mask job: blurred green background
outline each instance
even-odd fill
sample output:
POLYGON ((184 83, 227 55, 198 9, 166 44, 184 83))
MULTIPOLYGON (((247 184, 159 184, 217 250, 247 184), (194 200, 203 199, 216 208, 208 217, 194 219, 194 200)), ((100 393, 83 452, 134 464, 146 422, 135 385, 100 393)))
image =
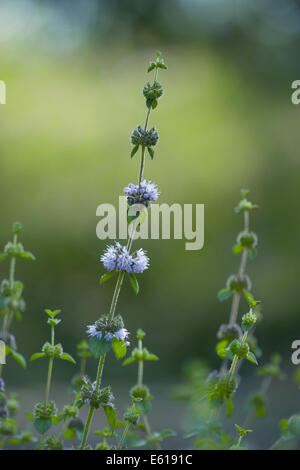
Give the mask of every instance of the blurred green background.
MULTIPOLYGON (((24 261, 17 263, 17 279, 24 280, 27 309, 22 322, 13 324, 20 351, 28 358, 49 338, 43 308, 61 308, 64 322, 56 331, 66 350, 74 356, 76 343, 85 336, 85 327, 107 311, 113 291, 113 282, 98 286, 103 269, 98 259, 107 243, 96 238, 96 207, 103 202, 116 204, 124 186, 138 179, 138 156, 131 160, 129 139, 132 129, 145 120, 145 106, 141 90, 148 78, 146 69, 156 50, 161 50, 169 69, 159 75, 165 94, 149 123, 157 126, 161 137, 154 161, 146 160, 145 177, 158 183, 161 193, 159 203, 205 203, 205 244, 201 251, 185 251, 183 240, 149 240, 136 243, 149 251, 152 268, 141 277, 141 293, 136 299, 128 282, 123 287, 118 308, 133 336, 138 326, 147 331, 146 346, 160 357, 160 361, 146 368, 146 381, 153 384, 158 406, 153 419, 166 421, 180 432, 184 425, 184 407, 169 402, 168 389, 182 380, 181 369, 189 358, 201 356, 216 368, 220 362, 214 352, 217 327, 228 319, 231 302, 219 304, 215 293, 225 284, 228 276, 237 270, 239 259, 232 254, 231 248, 242 225, 242 217, 233 213, 242 187, 250 188, 252 200, 261 207, 251 218, 251 226, 260 239, 258 257, 247 265, 255 296, 263 301, 264 322, 256 329, 265 362, 274 350, 283 355, 285 370, 293 372, 290 360, 291 342, 299 337, 299 151, 299 109, 291 103, 291 82, 299 77, 300 3, 295 1, 148 0, 56 1, 47 2, 9 0, 0 2, 0 77, 7 85, 7 104, 1 107, 0 162, 1 246, 11 237, 11 224, 16 220, 23 222, 22 242, 38 257, 35 263, 24 261)), ((5 370, 10 389, 27 386, 24 392, 29 408, 39 395, 45 379, 42 361, 31 364, 25 372, 10 361, 5 370)), ((274 414, 257 433, 259 445, 270 440, 279 419, 296 410, 299 396, 290 382, 274 390, 274 414), (287 400, 280 400, 281 410, 276 400, 283 393, 287 400)), ((135 381, 135 366, 124 369, 112 357, 105 370, 105 381, 113 381, 115 395, 120 386, 124 403, 128 401, 125 388, 135 381)), ((69 363, 56 364, 54 377, 63 385, 75 371, 69 363)), ((253 380, 253 366, 244 365, 243 373, 250 388, 253 380)), ((1 278, 7 277, 8 266, 4 262, 0 266, 1 278)), ((91 360, 89 370, 93 375, 96 364, 91 360)))

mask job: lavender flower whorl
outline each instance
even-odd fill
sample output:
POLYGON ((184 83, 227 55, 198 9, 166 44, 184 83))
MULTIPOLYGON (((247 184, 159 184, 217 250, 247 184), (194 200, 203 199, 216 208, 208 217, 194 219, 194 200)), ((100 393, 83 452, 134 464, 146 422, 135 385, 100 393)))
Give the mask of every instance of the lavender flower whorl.
POLYGON ((140 249, 131 254, 126 247, 121 245, 119 242, 115 242, 115 245, 108 246, 106 250, 100 259, 105 267, 109 272, 115 269, 118 271, 125 271, 129 273, 141 273, 149 267, 149 259, 146 255, 143 249, 140 249))
POLYGON ((140 185, 135 185, 131 183, 126 187, 124 189, 124 194, 127 195, 127 202, 129 206, 136 204, 142 204, 148 208, 151 206, 151 202, 155 202, 158 198, 159 194, 157 185, 150 180, 149 181, 143 180, 140 185))

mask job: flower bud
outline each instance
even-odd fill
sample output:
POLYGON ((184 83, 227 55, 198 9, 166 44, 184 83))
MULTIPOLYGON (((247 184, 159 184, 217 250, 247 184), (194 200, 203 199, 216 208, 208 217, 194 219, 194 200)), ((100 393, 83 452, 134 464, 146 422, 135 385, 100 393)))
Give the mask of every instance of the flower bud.
POLYGON ((124 420, 131 424, 135 426, 138 423, 139 419, 139 414, 135 411, 134 407, 131 406, 130 408, 129 406, 124 414, 124 420))
POLYGON ((57 409, 54 401, 49 401, 48 404, 44 402, 40 402, 35 405, 33 414, 35 418, 40 418, 45 419, 50 418, 56 415, 57 411, 57 409))
POLYGON ((241 276, 235 275, 231 275, 228 279, 226 283, 226 287, 233 291, 240 292, 245 291, 243 290, 250 291, 251 289, 251 283, 250 278, 246 275, 241 276))
POLYGON ((242 233, 241 231, 237 238, 237 242, 238 244, 243 246, 243 247, 251 249, 255 248, 257 246, 258 240, 257 236, 254 232, 250 232, 244 231, 242 233))
POLYGON ((249 330, 253 327, 257 320, 257 318, 255 314, 251 311, 243 315, 242 320, 242 327, 244 331, 248 331, 249 330))
POLYGON ((131 388, 130 393, 132 399, 138 399, 145 400, 149 397, 150 393, 148 387, 143 385, 137 385, 131 388))
POLYGON ((156 145, 158 141, 159 137, 158 133, 156 132, 156 128, 154 127, 148 131, 149 130, 144 130, 140 125, 132 132, 131 139, 131 144, 135 146, 141 145, 145 147, 151 147, 156 145))
POLYGON ((46 443, 47 445, 50 450, 63 450, 63 445, 61 441, 54 435, 51 435, 47 438, 46 443))
POLYGON ((237 355, 240 358, 246 357, 249 352, 249 347, 247 343, 242 343, 238 340, 234 340, 230 345, 230 351, 233 355, 237 355))
POLYGON ((75 405, 70 404, 65 406, 63 411, 66 416, 69 417, 76 419, 78 418, 79 414, 79 408, 75 405))

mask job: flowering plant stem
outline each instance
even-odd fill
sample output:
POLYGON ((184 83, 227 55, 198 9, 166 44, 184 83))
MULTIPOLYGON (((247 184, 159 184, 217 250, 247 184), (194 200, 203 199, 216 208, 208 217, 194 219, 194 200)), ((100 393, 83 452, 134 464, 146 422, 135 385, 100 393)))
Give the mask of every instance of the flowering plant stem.
MULTIPOLYGON (((45 397, 45 403, 47 404, 49 400, 50 389, 51 385, 52 372, 53 368, 53 364, 54 358, 50 356, 49 361, 48 374, 47 379, 45 397)), ((51 326, 51 346, 54 347, 54 339, 55 335, 54 330, 54 326, 51 326)))
MULTIPOLYGON (((4 338, 5 338, 9 330, 13 315, 13 314, 14 313, 9 311, 5 316, 3 320, 2 333, 4 338)), ((14 284, 15 271, 16 261, 16 257, 12 256, 10 261, 9 272, 9 280, 11 289, 13 288, 14 284)), ((15 245, 17 244, 18 236, 16 232, 13 237, 13 244, 15 245)), ((2 372, 2 367, 0 365, 0 377, 2 372)))
MULTIPOLYGON (((228 380, 230 381, 231 380, 233 376, 239 360, 239 356, 237 355, 235 355, 232 362, 229 372, 229 376, 228 380)), ((244 345, 246 341, 248 333, 247 331, 246 331, 243 336, 241 341, 241 345, 244 345)))
MULTIPOLYGON (((235 292, 233 296, 233 297, 230 316, 229 322, 229 326, 231 326, 236 322, 237 318, 241 294, 240 292, 235 292)), ((242 253, 241 260, 238 272, 238 275, 242 277, 245 272, 248 254, 248 249, 244 248, 242 253)), ((248 231, 249 229, 249 213, 248 211, 244 211, 244 231, 248 231)))
MULTIPOLYGON (((118 300, 124 277, 125 273, 124 271, 120 271, 117 279, 111 305, 108 316, 110 321, 113 320, 118 300)), ((86 444, 87 439, 94 412, 94 408, 90 406, 88 415, 84 430, 82 441, 79 449, 83 450, 86 444)), ((99 390, 101 385, 101 381, 106 355, 107 354, 103 354, 99 359, 96 382, 96 389, 99 390)), ((139 189, 143 178, 144 169, 145 165, 145 146, 142 146, 141 151, 141 156, 139 174, 138 183, 139 189)), ((130 252, 134 236, 134 231, 133 229, 128 238, 127 248, 129 252, 130 252)), ((147 129, 151 111, 151 107, 148 108, 144 127, 144 131, 148 130, 147 129)), ((123 443, 125 438, 128 431, 129 426, 126 426, 121 439, 123 443)), ((154 81, 156 81, 158 73, 158 68, 156 68, 154 81)))

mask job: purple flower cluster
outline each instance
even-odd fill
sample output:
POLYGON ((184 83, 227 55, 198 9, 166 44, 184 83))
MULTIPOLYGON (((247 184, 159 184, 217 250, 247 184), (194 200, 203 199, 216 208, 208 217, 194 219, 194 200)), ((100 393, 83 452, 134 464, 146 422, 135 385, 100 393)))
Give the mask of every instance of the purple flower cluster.
POLYGON ((155 202, 158 198, 159 194, 157 185, 150 180, 149 181, 143 180, 140 185, 135 185, 131 183, 126 187, 124 189, 124 194, 127 195, 127 202, 129 206, 136 204, 142 204, 148 208, 151 206, 151 202, 155 202))
POLYGON ((129 273, 141 273, 149 267, 149 259, 146 255, 143 249, 140 249, 131 254, 126 247, 121 245, 119 242, 115 242, 115 245, 108 246, 106 250, 100 259, 105 267, 109 272, 115 269, 118 271, 125 271, 129 273))
POLYGON ((104 333, 100 330, 97 329, 97 326, 98 325, 95 324, 87 326, 87 331, 88 335, 92 337, 96 336, 100 341, 103 336, 104 336, 105 340, 109 341, 113 339, 114 336, 117 340, 121 340, 124 341, 127 346, 130 344, 127 340, 129 333, 127 329, 125 328, 121 328, 113 333, 109 332, 104 333))

